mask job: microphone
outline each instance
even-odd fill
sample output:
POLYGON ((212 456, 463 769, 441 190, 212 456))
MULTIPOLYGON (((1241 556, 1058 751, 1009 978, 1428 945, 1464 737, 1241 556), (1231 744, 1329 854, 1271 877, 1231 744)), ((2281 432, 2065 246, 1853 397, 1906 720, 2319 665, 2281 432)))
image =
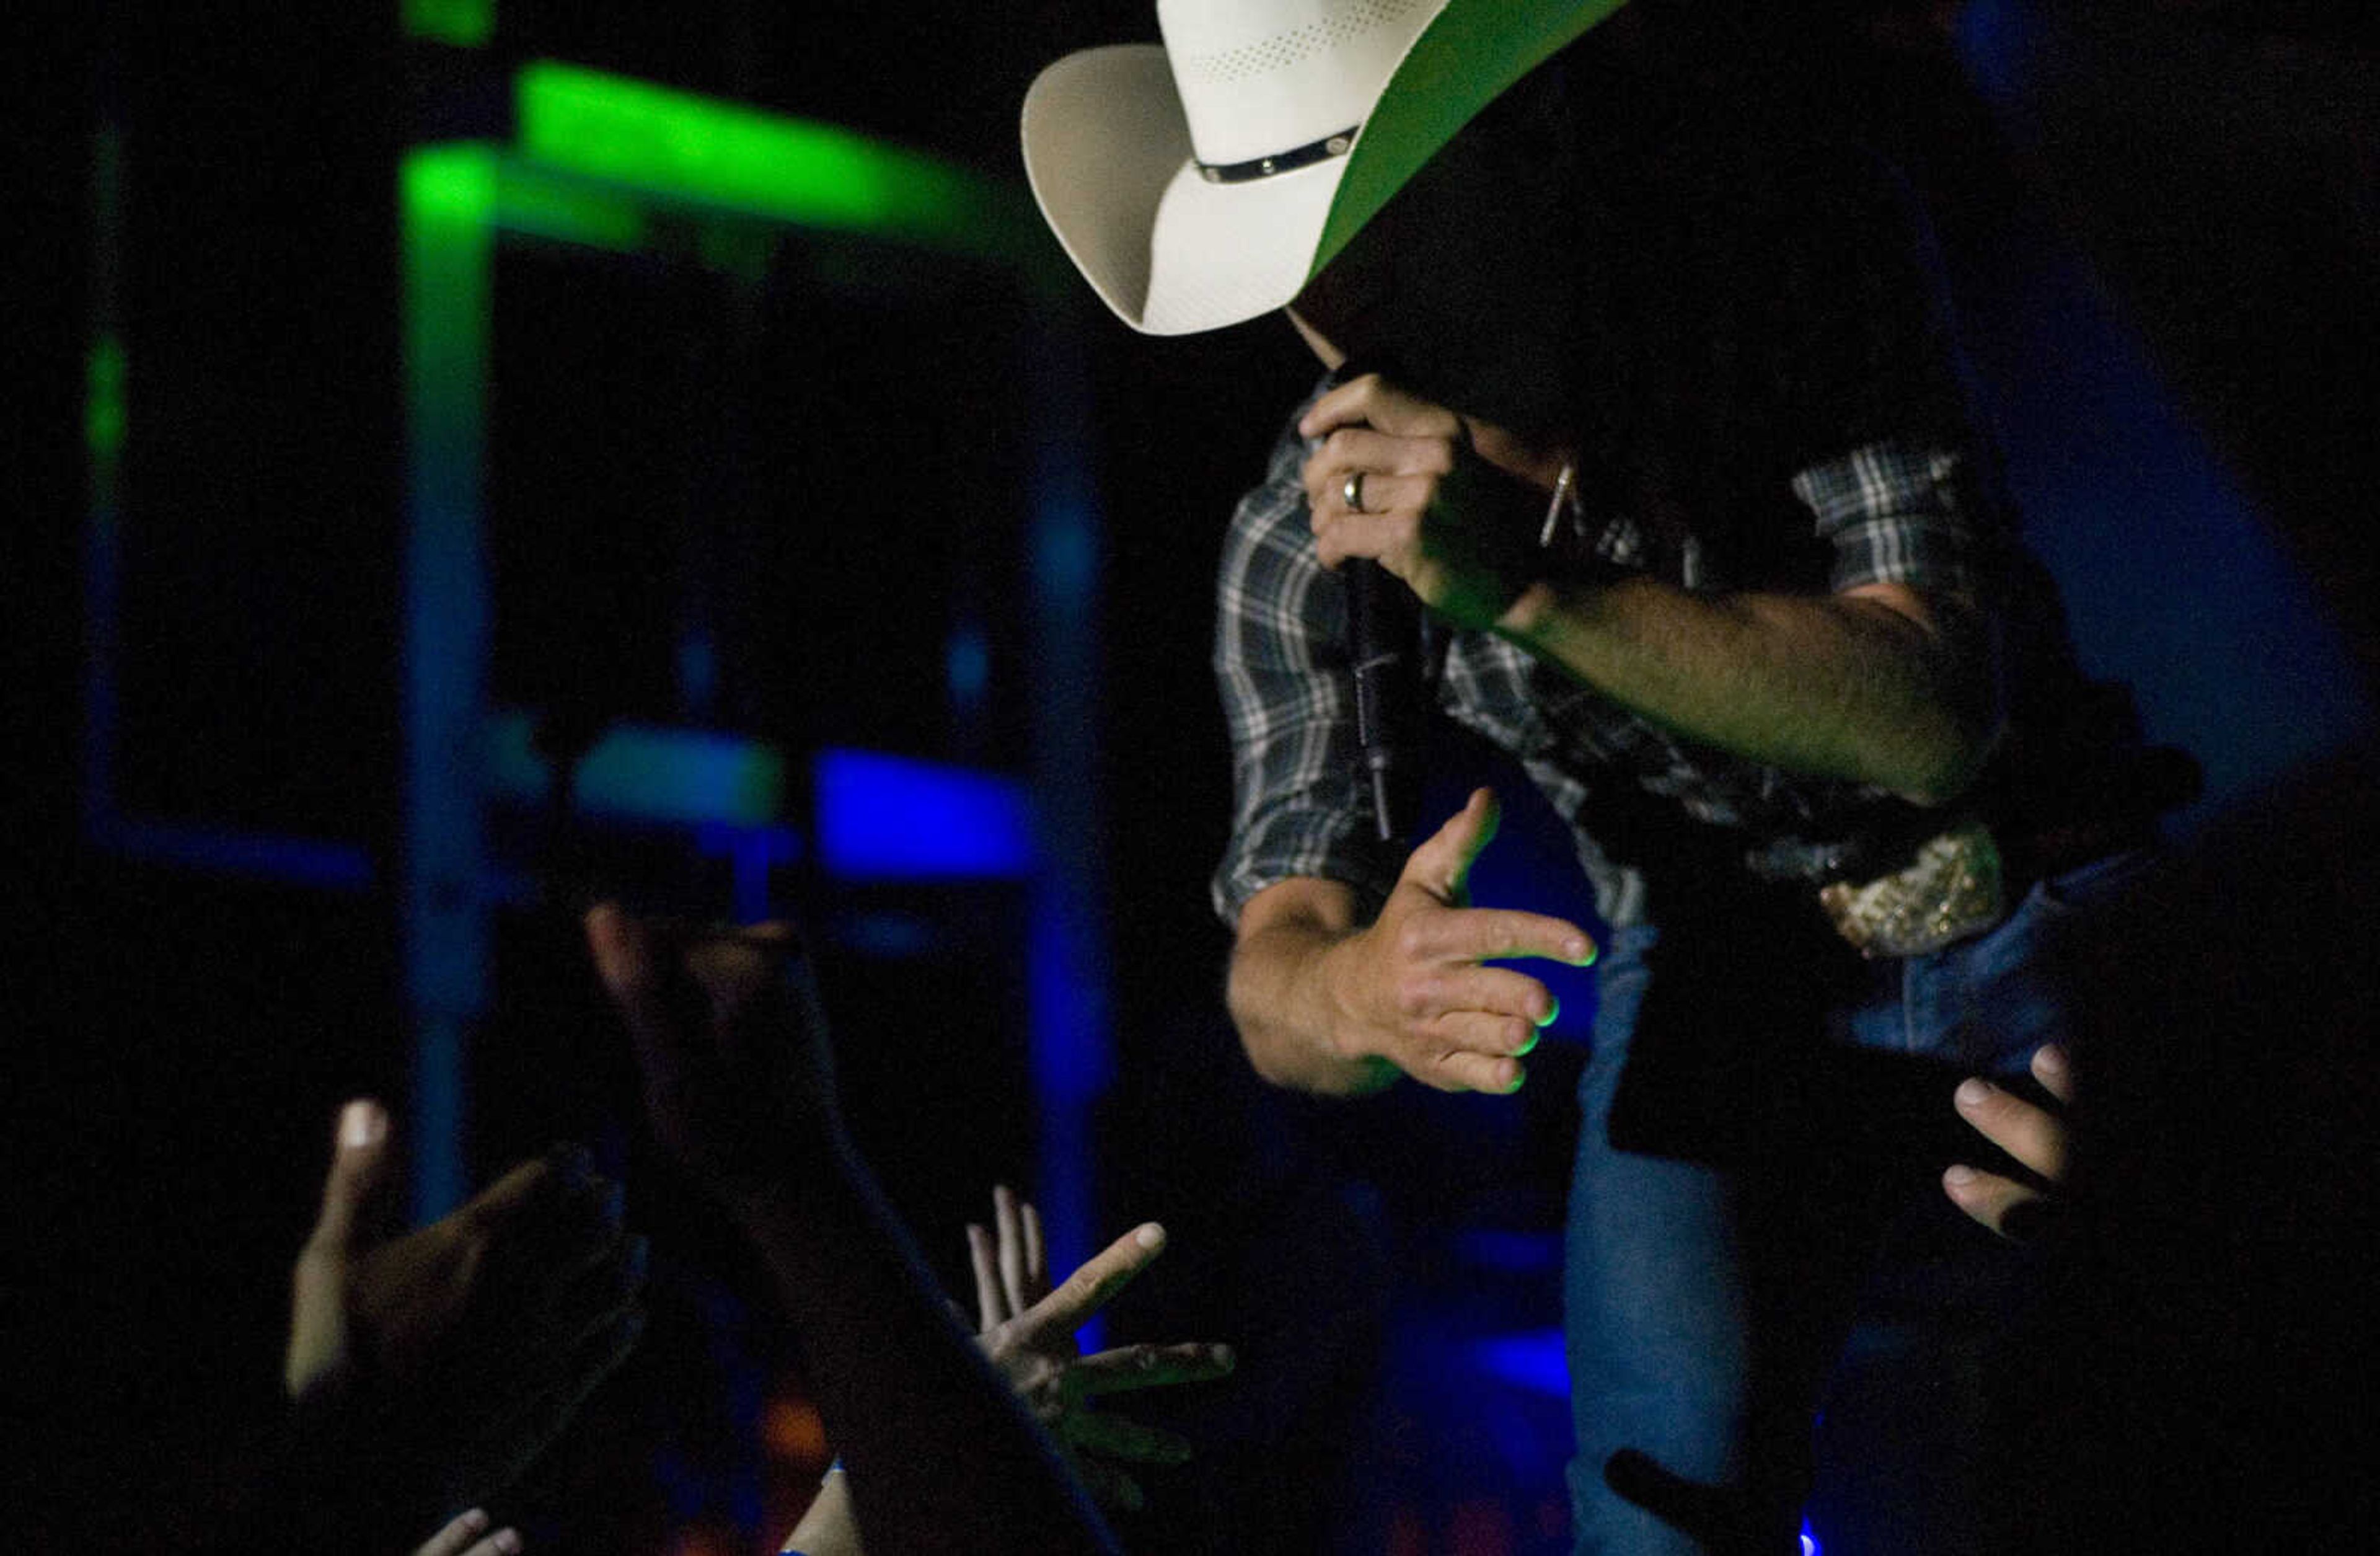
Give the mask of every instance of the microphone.
MULTIPOLYGON (((1422 719, 1420 657, 1421 606, 1414 593, 1376 560, 1353 557, 1341 565, 1347 603, 1347 644, 1353 673, 1360 760, 1358 780, 1372 796, 1378 839, 1396 842, 1409 833, 1419 798, 1418 743, 1422 719)), ((1332 377, 1339 383, 1380 369, 1377 363, 1342 362, 1332 377)))
POLYGON ((1376 560, 1354 557, 1343 565, 1348 607, 1348 643, 1353 669, 1362 776, 1372 795, 1378 839, 1386 843, 1408 833, 1418 800, 1419 771, 1416 757, 1422 709, 1419 656, 1420 605, 1416 597, 1376 560))

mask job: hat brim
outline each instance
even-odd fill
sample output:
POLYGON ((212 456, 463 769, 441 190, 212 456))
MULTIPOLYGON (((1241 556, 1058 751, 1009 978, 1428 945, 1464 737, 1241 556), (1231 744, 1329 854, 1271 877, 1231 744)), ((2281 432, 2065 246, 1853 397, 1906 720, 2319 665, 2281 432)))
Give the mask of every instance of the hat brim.
POLYGON ((1347 156, 1245 183, 1210 185, 1197 176, 1187 124, 1162 46, 1114 45, 1070 55, 1042 72, 1027 93, 1021 119, 1027 179, 1054 234, 1097 293, 1128 326, 1149 334, 1179 334, 1220 328, 1283 307, 1475 114, 1546 59, 1620 8, 1622 0, 1450 0, 1408 45, 1347 156))

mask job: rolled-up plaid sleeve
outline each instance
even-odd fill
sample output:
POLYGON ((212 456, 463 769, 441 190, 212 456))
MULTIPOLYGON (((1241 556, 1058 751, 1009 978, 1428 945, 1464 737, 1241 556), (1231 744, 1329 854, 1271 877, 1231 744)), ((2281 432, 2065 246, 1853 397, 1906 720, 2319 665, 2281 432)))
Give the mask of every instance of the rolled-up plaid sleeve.
POLYGON ((1876 582, 1893 582, 1929 592, 1956 593, 1988 605, 1991 538, 1979 529, 1985 510, 1971 489, 1973 479, 1964 452, 1931 443, 1889 440, 1872 443, 1805 468, 1791 480, 1791 490, 1815 517, 1817 536, 1831 547, 1829 586, 1835 592, 1876 582))
POLYGON ((1276 445, 1265 482, 1241 501, 1227 535, 1219 575, 1213 663, 1232 747, 1234 804, 1231 843, 1211 881, 1212 905, 1226 924, 1234 926, 1246 901, 1268 886, 1294 878, 1330 878, 1354 887, 1373 913, 1395 883, 1401 861, 1375 839, 1368 795, 1357 782, 1352 688, 1343 641, 1345 602, 1340 579, 1318 564, 1298 478, 1305 452, 1292 431, 1276 445))

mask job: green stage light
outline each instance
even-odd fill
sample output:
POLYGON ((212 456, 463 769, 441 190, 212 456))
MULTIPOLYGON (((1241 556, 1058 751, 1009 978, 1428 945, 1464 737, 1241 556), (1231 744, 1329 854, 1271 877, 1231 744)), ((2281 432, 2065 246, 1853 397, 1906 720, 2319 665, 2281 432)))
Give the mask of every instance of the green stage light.
POLYGON ((635 195, 599 187, 587 181, 541 176, 515 162, 501 168, 498 196, 502 226, 507 233, 548 238, 619 253, 638 253, 647 249, 651 231, 643 204, 635 195))
POLYGON ((406 35, 470 48, 483 47, 492 40, 495 28, 495 0, 404 0, 402 14, 406 35))
MULTIPOLYGON (((399 183, 407 473, 403 661, 407 757, 400 895, 407 998, 415 1014, 416 1214, 428 1220, 461 1202, 468 1033, 487 1007, 493 950, 490 902, 480 887, 490 794, 550 795, 554 776, 528 748, 525 721, 497 719, 492 750, 485 679, 492 607, 485 553, 488 388, 498 245, 521 237, 684 260, 752 278, 765 274, 780 225, 960 257, 996 265, 1064 320, 1073 279, 1020 188, 854 134, 557 63, 535 63, 517 74, 513 141, 419 144, 405 153, 399 183)), ((1043 1209, 1054 1247, 1072 1261, 1089 1252, 1086 1110, 1107 1076, 1106 962, 1096 922, 1072 905, 1094 895, 1087 846, 1075 842, 1037 861, 1029 881, 1034 1083, 1045 1098, 1043 1209)), ((574 776, 575 808, 694 825, 700 848, 734 857, 738 904, 765 911, 768 869, 801 853, 800 840, 777 821, 789 788, 782 755, 755 744, 699 733, 621 727, 588 756, 574 776)), ((1051 727, 1087 730, 1089 603, 1099 577, 1087 480, 1072 452, 1078 389, 1062 351, 1035 357, 1044 426, 1036 442, 1036 541, 1031 554, 1040 651, 1063 706, 1051 727)), ((1037 818, 1053 837, 1092 834, 1077 775, 1095 763, 1065 741, 1044 755, 1047 819, 1026 813, 1004 833, 1024 839, 1037 818)), ((471 0, 407 0, 443 14, 468 14, 471 0)))
POLYGON ((95 460, 113 463, 122 452, 127 424, 126 397, 127 357, 121 339, 112 333, 102 334, 93 345, 88 360, 85 424, 86 445, 95 460))
MULTIPOLYGON (((572 805, 579 811, 648 822, 713 823, 749 828, 770 826, 783 809, 787 787, 783 755, 766 744, 719 732, 615 723, 579 759, 573 772, 572 805)), ((525 711, 493 712, 487 721, 485 757, 490 787, 519 804, 549 804, 555 777, 552 761, 535 748, 536 720, 525 711)))
POLYGON ((476 543, 493 231, 499 188, 497 152, 484 144, 462 142, 419 147, 406 155, 401 169, 406 330, 403 343, 416 484, 412 521, 417 541, 459 522, 476 543))
POLYGON ((516 149, 538 164, 799 225, 861 232, 936 247, 1014 257, 1027 250, 1021 201, 1000 186, 960 168, 831 126, 798 120, 572 66, 542 60, 525 67, 516 79, 516 149))

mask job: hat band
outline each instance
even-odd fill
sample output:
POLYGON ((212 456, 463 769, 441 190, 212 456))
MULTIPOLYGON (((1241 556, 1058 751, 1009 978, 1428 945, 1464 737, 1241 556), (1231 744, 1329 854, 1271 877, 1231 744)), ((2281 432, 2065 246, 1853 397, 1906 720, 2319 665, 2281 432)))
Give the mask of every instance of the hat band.
POLYGON ((1314 164, 1349 152, 1359 126, 1353 126, 1326 138, 1284 152, 1232 164, 1197 164, 1201 176, 1209 183, 1231 184, 1248 182, 1314 164))

